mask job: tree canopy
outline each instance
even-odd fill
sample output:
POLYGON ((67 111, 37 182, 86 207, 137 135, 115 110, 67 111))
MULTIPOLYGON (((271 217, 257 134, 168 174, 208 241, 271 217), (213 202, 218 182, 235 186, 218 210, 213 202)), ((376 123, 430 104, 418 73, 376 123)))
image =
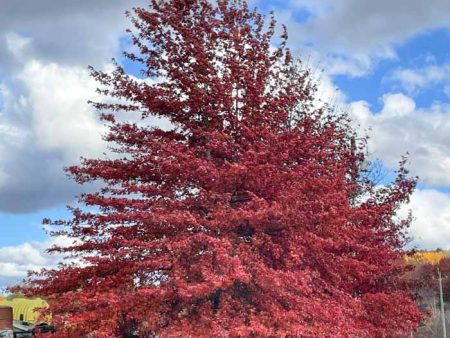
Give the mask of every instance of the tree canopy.
POLYGON ((284 28, 280 38, 274 38, 277 26, 273 16, 267 19, 240 0, 151 0, 148 8, 136 8, 128 14, 133 26, 130 32, 136 51, 124 54, 142 67, 141 79, 130 75, 119 64, 112 73, 91 70, 107 100, 94 103, 109 128, 106 138, 114 153, 98 159, 83 159, 82 163, 67 169, 79 184, 95 181, 103 184, 99 190, 80 196, 81 207, 72 208, 73 219, 51 223, 63 227, 53 235, 74 238, 73 245, 55 248, 51 251, 70 255, 76 262, 63 262, 58 267, 32 274, 20 291, 30 295, 45 297, 60 337, 127 337, 132 334, 145 337, 408 337, 422 317, 403 277, 406 268, 398 262, 403 259, 404 232, 410 220, 396 218, 399 207, 407 201, 415 186, 415 179, 409 178, 403 161, 392 184, 377 187, 361 168, 365 151, 354 141, 356 135, 346 115, 316 104, 314 82, 309 71, 293 59, 287 45, 287 32, 284 28), (152 115, 170 120, 172 129, 164 130, 147 123, 152 115), (142 118, 137 123, 120 119, 124 111, 142 118))

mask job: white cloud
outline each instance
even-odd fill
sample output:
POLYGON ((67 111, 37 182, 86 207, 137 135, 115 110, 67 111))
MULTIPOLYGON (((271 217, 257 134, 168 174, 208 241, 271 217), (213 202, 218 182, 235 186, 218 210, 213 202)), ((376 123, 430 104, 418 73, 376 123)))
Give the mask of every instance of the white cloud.
POLYGON ((100 137, 104 130, 95 112, 87 101, 94 98, 96 85, 95 81, 90 77, 88 72, 82 68, 73 66, 62 66, 54 63, 46 64, 36 61, 30 61, 24 68, 19 76, 28 93, 27 99, 31 113, 31 127, 34 133, 34 137, 37 144, 50 150, 62 150, 71 161, 81 155, 87 156, 100 154, 106 147, 100 137))
MULTIPOLYGON (((40 60, 31 59, 23 63, 17 70, 15 76, 0 84, 0 210, 12 212, 34 211, 43 208, 49 208, 62 203, 67 204, 84 188, 67 179, 62 167, 79 163, 79 156, 91 158, 101 157, 103 152, 107 152, 107 145, 101 138, 107 131, 94 108, 86 102, 90 100, 99 101, 104 99, 96 94, 97 83, 91 77, 85 67, 44 62, 40 60)), ((151 118, 141 121, 136 113, 132 112, 120 114, 124 119, 169 128, 170 124, 165 119, 151 118)))
POLYGON ((444 84, 444 92, 450 96, 450 64, 436 65, 432 64, 419 68, 401 68, 394 71, 388 78, 388 80, 398 84, 409 93, 413 94, 427 87, 435 85, 444 84))
POLYGON ((450 27, 450 3, 446 0, 435 0, 431 3, 419 0, 398 0, 394 1, 384 0, 375 1, 345 0, 338 1, 328 0, 289 0, 287 4, 276 10, 279 21, 288 24, 291 42, 303 50, 312 48, 320 54, 324 64, 331 74, 344 74, 352 76, 361 76, 369 73, 376 62, 380 60, 396 58, 395 47, 415 36, 434 29, 450 27), (309 14, 306 20, 302 14, 299 21, 296 15, 300 10, 309 14))
POLYGON ((56 5, 53 0, 30 1, 26 0, 1 1, 0 20, 0 210, 12 212, 32 211, 70 202, 81 189, 68 180, 62 169, 67 165, 77 163, 80 156, 94 157, 106 149, 100 136, 104 129, 92 108, 87 104, 87 100, 94 98, 96 83, 88 76, 87 65, 92 64, 98 69, 107 68, 110 58, 118 56, 122 37, 126 36, 125 29, 131 25, 123 13, 126 9, 145 4, 145 0, 132 0, 64 1, 56 5))
POLYGON ((414 101, 410 98, 404 95, 400 94, 390 94, 383 97, 384 106, 381 112, 381 116, 385 119, 394 119, 399 118, 406 117, 414 112, 416 105, 414 101))
POLYGON ((101 139, 101 135, 104 130, 94 110, 87 104, 88 100, 97 98, 95 90, 97 85, 89 75, 86 66, 64 65, 52 62, 47 63, 31 58, 25 58, 23 52, 32 39, 23 37, 15 33, 7 34, 8 47, 15 56, 23 61, 18 66, 14 75, 6 82, 0 85, 0 101, 4 107, 0 107, 0 130, 3 134, 3 142, 23 142, 29 142, 44 149, 61 151, 68 160, 75 160, 82 154, 87 156, 99 154, 105 147, 101 139))
POLYGON ((311 1, 295 0, 290 3, 300 7, 304 6, 313 12, 313 18, 308 24, 311 30, 315 31, 316 36, 320 37, 323 44, 331 41, 338 46, 354 48, 358 50, 364 50, 393 43, 398 43, 413 35, 430 29, 450 26, 450 4, 444 0, 434 0, 432 4, 418 0, 403 0, 391 1, 387 0, 373 1, 345 0, 337 2, 330 0, 317 0, 322 5, 319 12, 317 5, 311 6, 311 1))
POLYGON ((16 33, 13 32, 5 34, 6 44, 6 46, 9 51, 18 61, 22 61, 25 55, 24 55, 27 48, 31 44, 32 40, 31 38, 22 36, 16 33))
POLYGON ((410 153, 410 168, 413 175, 418 175, 421 182, 434 186, 450 186, 450 177, 447 172, 450 165, 450 106, 441 104, 434 105, 428 109, 417 109, 413 99, 403 94, 388 94, 383 97, 383 109, 379 112, 372 112, 369 105, 365 101, 353 102, 350 106, 350 112, 354 118, 360 125, 362 130, 372 129, 369 133, 370 138, 368 143, 369 151, 373 157, 381 159, 388 167, 395 168, 400 158, 408 152, 410 153))
POLYGON ((29 243, 25 243, 15 247, 6 247, 0 248, 0 260, 5 264, 31 265, 42 265, 46 263, 46 259, 42 256, 38 249, 34 247, 29 243))
POLYGON ((32 211, 70 202, 80 190, 73 182, 69 181, 63 171, 63 167, 77 163, 80 156, 97 157, 107 148, 102 139, 104 128, 93 108, 87 104, 87 100, 96 98, 96 84, 84 67, 46 63, 32 59, 23 63, 17 70, 16 74, 0 84, 0 210, 12 212, 32 211))
POLYGON ((418 189, 412 196, 409 205, 404 207, 400 214, 406 214, 407 209, 411 209, 415 218, 412 223, 409 232, 413 239, 413 244, 422 249, 434 249, 439 248, 446 249, 450 249, 450 195, 436 190, 428 189, 418 189))
POLYGON ((107 62, 117 54, 120 43, 120 37, 125 35, 125 29, 129 26, 129 22, 123 13, 134 6, 145 5, 147 1, 141 0, 131 0, 127 1, 115 0, 95 0, 60 1, 56 4, 54 0, 41 0, 37 1, 21 0, 13 1, 1 1, 0 20, 0 73, 12 74, 15 70, 14 66, 21 61, 17 56, 26 58, 30 55, 45 62, 56 62, 60 64, 85 66, 89 64, 100 66, 107 62), (25 44, 28 54, 24 53, 25 44))
MULTIPOLYGON (((26 276, 28 271, 37 271, 43 268, 54 268, 63 256, 56 254, 50 254, 46 253, 46 250, 56 244, 64 246, 71 244, 71 240, 65 237, 54 237, 41 242, 29 242, 13 246, 0 247, 0 280, 9 280, 16 283, 26 276)), ((0 287, 4 286, 6 285, 0 285, 0 287)))

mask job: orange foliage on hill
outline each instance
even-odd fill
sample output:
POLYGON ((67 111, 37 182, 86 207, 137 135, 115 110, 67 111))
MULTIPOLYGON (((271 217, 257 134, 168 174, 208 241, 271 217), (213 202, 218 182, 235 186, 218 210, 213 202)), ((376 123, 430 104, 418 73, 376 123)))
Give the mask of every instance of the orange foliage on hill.
POLYGON ((421 252, 418 252, 411 256, 407 256, 405 261, 409 264, 428 264, 435 265, 439 264, 439 262, 447 256, 445 252, 437 251, 425 251, 421 252))

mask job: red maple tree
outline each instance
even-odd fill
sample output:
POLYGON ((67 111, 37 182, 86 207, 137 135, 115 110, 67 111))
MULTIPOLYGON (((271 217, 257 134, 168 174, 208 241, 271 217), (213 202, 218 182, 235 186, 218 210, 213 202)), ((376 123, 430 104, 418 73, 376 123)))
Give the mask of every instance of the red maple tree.
POLYGON ((364 155, 360 147, 353 146, 355 134, 344 114, 332 113, 326 106, 318 108, 314 101, 315 88, 308 70, 298 68, 286 46, 287 36, 285 28, 279 40, 273 39, 276 23, 272 16, 266 26, 264 17, 239 0, 152 0, 150 8, 136 8, 129 15, 134 27, 131 33, 137 52, 126 54, 129 59, 142 65, 145 81, 130 76, 119 66, 111 73, 92 70, 103 94, 112 99, 96 105, 110 129, 106 137, 117 155, 98 159, 84 159, 81 165, 67 169, 79 183, 99 181, 104 185, 98 192, 81 195, 82 208, 74 208, 72 220, 52 223, 65 227, 53 235, 67 235, 75 240, 72 246, 51 249, 78 258, 77 263, 63 262, 58 268, 45 270, 31 276, 20 290, 28 295, 38 295, 48 299, 53 320, 61 337, 209 337, 408 337, 422 317, 402 277, 405 269, 398 261, 403 258, 404 231, 410 220, 395 220, 396 212, 414 190, 415 180, 409 178, 402 162, 396 180, 389 185, 377 187, 360 170, 364 155), (164 130, 145 124, 149 116, 164 117, 172 123, 172 130, 164 130), (143 120, 135 123, 120 120, 122 111, 133 112, 143 120))

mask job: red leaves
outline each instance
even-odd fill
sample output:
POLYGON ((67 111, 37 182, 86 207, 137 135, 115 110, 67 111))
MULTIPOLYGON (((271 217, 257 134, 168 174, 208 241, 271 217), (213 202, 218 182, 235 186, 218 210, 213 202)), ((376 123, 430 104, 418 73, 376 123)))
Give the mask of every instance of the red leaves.
MULTIPOLYGON (((92 71, 107 96, 123 99, 121 104, 97 104, 110 128, 107 139, 122 158, 88 159, 68 170, 79 183, 98 181, 103 185, 98 192, 80 196, 86 210, 73 209, 73 220, 53 224, 65 226, 66 234, 77 240, 71 247, 54 249, 75 255, 80 262, 33 275, 21 290, 48 298, 55 323, 59 325, 59 336, 121 337, 126 334, 191 337, 295 336, 312 337, 389 337, 407 334, 418 325, 421 317, 402 280, 404 269, 394 262, 402 256, 403 232, 409 221, 394 221, 393 216, 412 191, 416 182, 408 178, 402 161, 397 179, 393 184, 378 189, 358 171, 365 155, 352 144, 353 133, 347 118, 312 108, 313 89, 308 72, 297 69, 283 41, 273 54, 270 49, 276 21, 271 21, 267 33, 260 14, 249 11, 244 1, 218 0, 216 6, 206 0, 152 0, 152 10, 135 9, 131 19, 135 27, 134 42, 141 54, 127 54, 130 60, 140 62, 147 77, 161 76, 158 82, 138 82, 119 68, 111 74, 92 71), (170 131, 120 121, 118 111, 139 111, 144 118, 150 115, 168 118, 175 127, 170 131)), ((281 40, 288 39, 285 30, 281 40)))

